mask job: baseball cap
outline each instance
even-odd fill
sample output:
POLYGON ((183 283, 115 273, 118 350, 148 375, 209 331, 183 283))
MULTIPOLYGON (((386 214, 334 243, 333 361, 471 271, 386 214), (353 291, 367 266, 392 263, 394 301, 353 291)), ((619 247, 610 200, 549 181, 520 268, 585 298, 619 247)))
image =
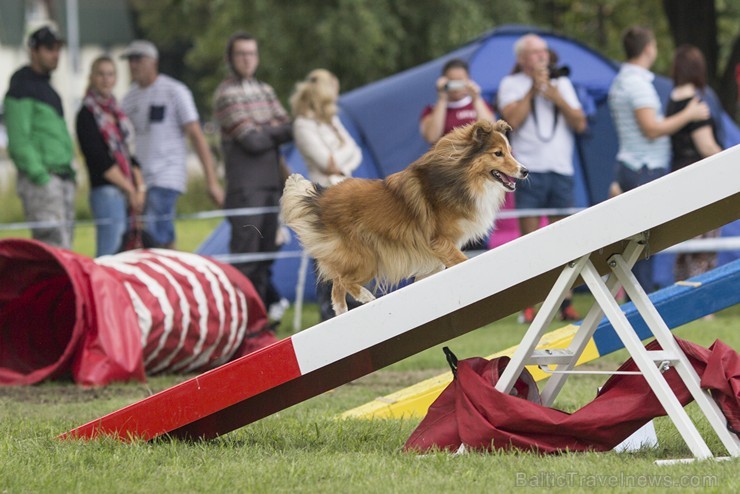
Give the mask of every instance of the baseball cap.
POLYGON ((65 42, 51 26, 45 26, 38 29, 31 34, 28 39, 28 44, 29 48, 35 49, 40 46, 44 46, 48 48, 52 48, 65 42))
POLYGON ((147 57, 155 59, 158 59, 158 51, 154 44, 145 40, 133 40, 128 46, 120 58, 143 57, 147 57))

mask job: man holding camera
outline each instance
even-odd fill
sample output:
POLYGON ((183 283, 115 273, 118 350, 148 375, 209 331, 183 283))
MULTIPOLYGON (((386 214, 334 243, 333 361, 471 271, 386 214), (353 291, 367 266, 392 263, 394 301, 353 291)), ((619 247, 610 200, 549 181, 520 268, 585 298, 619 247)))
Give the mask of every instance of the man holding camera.
POLYGON ((479 86, 469 78, 469 69, 466 61, 459 59, 451 59, 444 65, 441 76, 436 81, 437 99, 436 104, 426 106, 422 112, 420 124, 420 132, 422 136, 428 143, 432 144, 456 127, 483 119, 491 121, 495 120, 491 107, 481 98, 479 86))
MULTIPOLYGON (((575 133, 582 133, 586 127, 586 119, 573 86, 567 76, 568 68, 557 68, 551 65, 551 55, 545 40, 535 34, 526 34, 515 43, 514 48, 517 64, 513 73, 503 78, 498 91, 498 105, 503 117, 513 128, 510 139, 514 156, 530 170, 528 180, 518 185, 515 195, 516 209, 569 208, 574 206, 574 178, 573 157, 575 146, 575 133)), ((519 219, 521 236, 539 229, 540 216, 526 216, 519 219)), ((563 303, 560 314, 562 320, 577 320, 581 318, 572 308, 569 295, 563 303)), ((527 308, 520 317, 521 322, 531 322, 534 317, 534 308, 527 308)), ((562 215, 549 216, 550 223, 562 219, 562 215)))

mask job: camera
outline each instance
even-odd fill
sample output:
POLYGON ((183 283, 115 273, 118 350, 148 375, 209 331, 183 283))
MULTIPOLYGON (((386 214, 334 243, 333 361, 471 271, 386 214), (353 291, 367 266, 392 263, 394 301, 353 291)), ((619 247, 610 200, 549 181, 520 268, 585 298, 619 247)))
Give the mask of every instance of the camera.
POLYGON ((549 75, 550 79, 556 79, 560 77, 565 77, 569 76, 571 71, 569 66, 565 65, 560 67, 553 65, 548 66, 549 75))
POLYGON ((466 82, 462 80, 449 80, 444 86, 444 90, 447 92, 457 90, 461 90, 465 88, 466 86, 466 82))

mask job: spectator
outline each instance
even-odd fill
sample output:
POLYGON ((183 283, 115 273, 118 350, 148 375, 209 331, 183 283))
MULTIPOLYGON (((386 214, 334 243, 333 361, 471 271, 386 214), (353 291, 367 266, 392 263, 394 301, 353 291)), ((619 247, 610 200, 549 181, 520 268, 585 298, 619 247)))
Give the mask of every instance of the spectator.
POLYGON ((186 190, 188 177, 186 164, 188 152, 186 138, 190 141, 203 167, 210 197, 217 206, 223 205, 223 192, 217 178, 209 148, 200 126, 198 113, 190 90, 182 83, 158 71, 158 50, 150 41, 136 40, 129 45, 122 57, 128 59, 132 82, 132 86, 121 102, 121 106, 132 122, 135 130, 136 152, 147 189, 144 213, 146 217, 146 229, 158 245, 169 248, 175 248, 175 231, 174 222, 177 198, 186 190))
POLYGON ((106 56, 100 56, 92 64, 87 91, 76 119, 76 131, 81 150, 84 155, 90 182, 90 205, 96 224, 96 256, 115 254, 120 250, 121 242, 127 227, 128 210, 137 215, 143 212, 146 190, 139 165, 132 155, 133 126, 121 109, 112 91, 116 83, 116 69, 112 59, 106 56))
MULTIPOLYGON (((327 187, 336 183, 351 175, 361 162, 363 153, 341 122, 337 115, 337 101, 339 93, 339 82, 331 72, 319 68, 309 73, 305 80, 297 84, 290 101, 294 119, 293 132, 296 146, 306 162, 310 180, 322 186, 327 187)), ((328 281, 318 281, 316 288, 316 294, 322 321, 334 317, 331 299, 332 282, 328 281)), ((352 298, 347 296, 348 307, 353 308, 361 305, 352 298)))
MULTIPOLYGON (((220 126, 226 173, 226 209, 253 207, 278 207, 288 170, 279 150, 280 145, 293 139, 290 119, 271 86, 256 79, 255 74, 259 64, 258 40, 246 33, 238 32, 229 38, 226 49, 226 60, 231 73, 217 88, 214 98, 214 116, 220 126)), ((276 238, 279 230, 278 212, 262 214, 230 217, 232 232, 230 247, 232 253, 276 252, 278 247, 276 238)), ((235 264, 250 280, 268 309, 268 314, 276 323, 287 305, 287 300, 281 298, 271 281, 272 260, 235 264)))
MULTIPOLYGON (((517 63, 513 73, 503 78, 498 90, 498 105, 503 117, 512 126, 511 143, 514 154, 530 171, 528 180, 518 186, 515 195, 516 209, 569 208, 574 207, 574 173, 573 162, 575 143, 575 133, 582 133, 586 127, 586 119, 573 86, 566 74, 567 70, 551 66, 551 55, 545 40, 535 34, 527 34, 518 39, 514 47, 517 63)), ((565 297, 560 310, 560 318, 565 321, 573 321, 581 319, 572 306, 572 293, 565 297)), ((540 225, 540 216, 525 216, 519 218, 520 234, 525 235, 538 229, 540 225)), ((528 307, 520 315, 520 322, 531 323, 535 314, 535 307, 528 307)), ((551 223, 563 219, 562 214, 548 217, 551 223)))
MULTIPOLYGON (((456 127, 483 119, 491 121, 495 121, 494 113, 490 105, 482 99, 480 86, 469 77, 469 67, 466 61, 456 58, 448 60, 443 67, 441 75, 436 82, 437 100, 435 104, 426 106, 423 110, 420 121, 420 132, 422 136, 429 144, 433 144, 456 127)), ((472 242, 465 246, 463 250, 486 250, 487 238, 479 241, 472 242)))
POLYGON ((73 240, 75 213, 76 174, 72 165, 73 153, 73 144, 65 123, 61 99, 50 83, 51 74, 57 67, 63 41, 51 27, 47 26, 36 30, 29 36, 27 44, 30 50, 30 64, 19 69, 12 76, 4 102, 5 122, 7 129, 9 154, 18 171, 17 192, 21 199, 27 221, 35 222, 40 221, 58 223, 57 226, 32 227, 32 238, 56 247, 71 249, 73 240))
POLYGON ((451 59, 444 65, 441 76, 436 80, 437 101, 433 106, 429 105, 423 110, 420 122, 420 131, 422 136, 428 143, 432 144, 456 127, 482 119, 494 121, 495 117, 491 108, 481 97, 480 87, 469 76, 468 63, 460 59, 451 59))
MULTIPOLYGON (((694 46, 686 44, 679 46, 675 51, 671 74, 674 85, 666 110, 666 116, 670 117, 680 112, 696 97, 702 99, 706 86, 707 75, 705 58, 699 49, 694 46)), ((670 171, 675 171, 721 151, 721 147, 717 142, 714 121, 710 115, 708 119, 687 123, 671 136, 672 158, 670 171)), ((716 267, 717 257, 716 252, 700 252, 698 253, 681 253, 677 255, 674 270, 675 280, 684 280, 698 275, 716 267)), ((720 228, 702 234, 699 238, 715 238, 720 236, 720 228)))
MULTIPOLYGON (((671 158, 671 143, 669 137, 690 122, 706 120, 710 115, 708 106, 696 97, 691 98, 682 110, 668 117, 664 117, 660 99, 652 82, 655 75, 649 70, 657 56, 657 45, 654 35, 649 29, 635 26, 626 29, 622 36, 623 46, 627 60, 621 67, 609 90, 608 103, 618 136, 619 146, 617 157, 616 179, 611 188, 612 195, 627 191, 661 177, 667 173, 671 158)), ((639 260, 632 270, 641 285, 648 293, 654 290, 652 259, 639 260)))

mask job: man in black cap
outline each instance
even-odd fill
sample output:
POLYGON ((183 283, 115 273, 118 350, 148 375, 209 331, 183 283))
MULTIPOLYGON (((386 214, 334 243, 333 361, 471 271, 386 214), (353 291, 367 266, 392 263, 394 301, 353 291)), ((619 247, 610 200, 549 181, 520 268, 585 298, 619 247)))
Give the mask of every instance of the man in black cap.
POLYGON ((8 151, 18 171, 17 192, 21 199, 27 221, 51 223, 42 227, 32 228, 33 238, 51 245, 68 249, 72 247, 75 212, 75 171, 72 166, 73 144, 65 123, 61 99, 50 83, 50 75, 57 67, 63 41, 52 28, 46 26, 35 31, 29 36, 30 64, 21 68, 12 75, 4 103, 5 119, 8 136, 8 151))

